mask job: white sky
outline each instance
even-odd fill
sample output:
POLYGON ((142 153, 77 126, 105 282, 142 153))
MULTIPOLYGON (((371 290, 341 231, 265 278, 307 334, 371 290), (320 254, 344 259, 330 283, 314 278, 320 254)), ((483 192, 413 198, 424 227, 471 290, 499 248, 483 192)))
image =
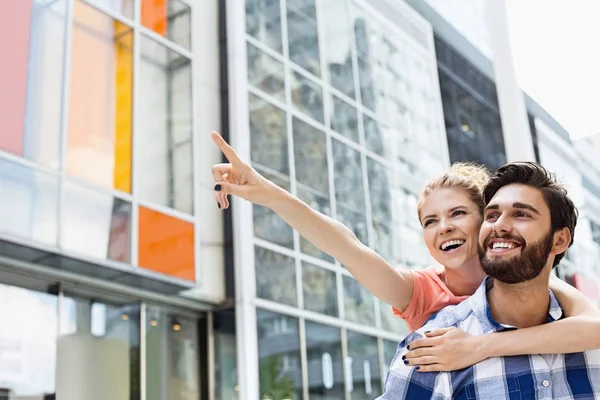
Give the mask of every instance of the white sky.
POLYGON ((570 132, 572 139, 600 133, 600 0, 506 0, 509 27, 515 67, 520 86, 570 132))

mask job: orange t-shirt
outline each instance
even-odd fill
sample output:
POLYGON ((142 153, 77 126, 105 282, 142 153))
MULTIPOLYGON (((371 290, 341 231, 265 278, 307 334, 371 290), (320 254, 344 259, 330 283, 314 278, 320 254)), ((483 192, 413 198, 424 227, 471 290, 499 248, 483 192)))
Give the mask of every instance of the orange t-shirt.
POLYGON ((446 306, 458 304, 471 296, 455 296, 440 278, 441 271, 431 267, 420 271, 412 271, 414 279, 414 289, 412 298, 404 313, 393 307, 392 307, 394 315, 397 315, 405 320, 410 330, 413 331, 419 328, 434 314, 446 306))

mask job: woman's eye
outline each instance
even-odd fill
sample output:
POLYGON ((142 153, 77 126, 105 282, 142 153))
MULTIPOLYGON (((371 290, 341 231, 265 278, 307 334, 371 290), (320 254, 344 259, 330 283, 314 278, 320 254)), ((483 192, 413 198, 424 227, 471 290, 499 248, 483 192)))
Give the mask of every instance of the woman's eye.
POLYGON ((457 210, 452 213, 453 218, 455 216, 461 215, 465 215, 467 213, 463 210, 457 210))
POLYGON ((428 220, 424 222, 423 226, 426 227, 433 223, 435 221, 433 220, 428 220))

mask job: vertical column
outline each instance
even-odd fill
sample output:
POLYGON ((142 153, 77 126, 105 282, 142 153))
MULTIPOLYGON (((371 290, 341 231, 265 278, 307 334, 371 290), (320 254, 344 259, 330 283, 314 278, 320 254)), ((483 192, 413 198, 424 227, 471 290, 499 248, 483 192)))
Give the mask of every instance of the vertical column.
MULTIPOLYGON (((232 198, 232 212, 233 226, 236 323, 237 364, 240 400, 258 400, 259 388, 257 329, 257 317, 254 303, 255 295, 255 283, 252 207, 249 202, 236 198, 232 198)), ((247 52, 246 43, 245 2, 237 0, 227 0, 226 9, 229 106, 230 142, 240 156, 246 160, 250 160, 250 135, 248 119, 248 104, 247 52)))
POLYGON ((488 29, 490 36, 490 42, 494 58, 494 72, 506 151, 507 161, 522 161, 526 160, 535 161, 533 145, 523 94, 517 82, 509 36, 505 0, 486 0, 485 4, 488 29))

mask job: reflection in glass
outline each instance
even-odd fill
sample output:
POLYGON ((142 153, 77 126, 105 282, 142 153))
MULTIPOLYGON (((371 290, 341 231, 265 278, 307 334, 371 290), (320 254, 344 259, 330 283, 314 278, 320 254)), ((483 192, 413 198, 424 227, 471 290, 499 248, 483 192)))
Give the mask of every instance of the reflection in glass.
POLYGON ((0 204, 0 232, 36 241, 53 246, 57 245, 58 207, 58 179, 45 173, 34 171, 28 168, 0 159, 0 185, 1 189, 0 204))
MULTIPOLYGON (((294 245, 293 238, 293 229, 278 216, 275 212, 268 208, 263 206, 253 205, 254 232, 254 236, 292 249, 294 245)), ((282 188, 289 191, 289 183, 275 175, 265 171, 257 166, 256 168, 260 174, 282 188)))
POLYGON ((331 120, 331 129, 354 141, 354 142, 358 143, 359 140, 357 112, 355 108, 349 104, 335 96, 331 96, 332 101, 331 114, 330 116, 331 120))
POLYGON ((367 225, 366 218, 363 214, 357 213, 346 207, 338 204, 337 213, 337 219, 351 230, 362 243, 368 243, 368 230, 367 225))
POLYGON ((285 100, 284 85, 284 79, 283 64, 252 45, 248 43, 247 46, 248 73, 248 81, 250 85, 283 101, 285 100))
POLYGON ((56 399, 69 398, 139 399, 140 332, 139 319, 139 305, 109 305, 89 299, 65 297, 63 313, 61 315, 61 327, 58 341, 57 388, 56 399))
POLYGON ((293 258, 256 246, 255 251, 256 289, 257 296, 261 298, 293 306, 297 306, 295 263, 293 258))
POLYGON ((352 382, 351 400, 370 400, 375 398, 381 394, 381 377, 380 373, 377 340, 376 338, 349 331, 347 332, 348 350, 348 356, 351 360, 352 382))
POLYGON ((15 400, 50 397, 54 395, 56 390, 55 381, 57 368, 61 368, 62 363, 57 364, 57 339, 56 334, 58 326, 58 300, 56 296, 12 286, 0 285, 0 318, 1 322, 0 327, 0 397, 15 400), (8 392, 11 397, 1 397, 8 392))
POLYGON ((334 163, 334 176, 336 200, 338 204, 342 204, 347 206, 358 212, 363 213, 365 209, 361 162, 361 157, 359 152, 336 140, 332 140, 332 148, 334 163))
POLYGON ((408 328, 404 320, 397 316, 393 314, 392 307, 386 303, 380 302, 380 308, 381 316, 382 328, 395 334, 402 335, 406 335, 409 333, 408 328))
POLYGON ((190 60, 141 34, 141 54, 139 92, 139 115, 144 117, 138 119, 139 127, 136 131, 140 137, 136 142, 138 148, 136 153, 138 194, 142 199, 161 205, 171 207, 187 213, 193 213, 193 167, 192 163, 191 84, 191 65, 190 60))
POLYGON ((303 284, 304 306, 305 309, 336 317, 338 316, 338 312, 336 276, 334 272, 323 268, 306 263, 302 263, 302 278, 303 284))
POLYGON ((373 296, 352 277, 345 275, 343 277, 345 315, 346 319, 353 322, 374 326, 375 325, 373 296))
POLYGON ((384 144, 382 132, 378 124, 375 120, 364 114, 363 115, 363 120, 365 139, 365 147, 369 150, 381 156, 384 156, 385 147, 384 144))
POLYGON ((259 399, 285 400, 283 399, 298 400, 302 398, 302 377, 300 355, 299 324, 298 319, 258 309, 257 314, 260 392, 259 399))
POLYGON ((323 99, 321 87, 309 79, 298 73, 292 72, 290 77, 291 93, 292 102, 295 108, 318 121, 324 123, 323 99))
POLYGON ((340 330, 332 327, 307 321, 305 325, 307 354, 309 395, 311 400, 336 400, 344 398, 344 384, 343 361, 340 330))
POLYGON ((325 40, 325 54, 327 63, 329 70, 330 84, 337 89, 351 98, 355 98, 354 80, 351 50, 352 32, 349 19, 348 10, 348 2, 345 0, 328 0, 321 3, 321 9, 323 17, 323 25, 325 28, 324 36, 325 40))
POLYGON ((87 1, 96 5, 104 7, 108 9, 113 12, 117 13, 129 18, 133 18, 134 12, 134 0, 108 0, 110 1, 102 0, 87 0, 87 1))
POLYGON ((130 263, 131 209, 131 204, 123 200, 66 182, 64 201, 64 219, 61 231, 61 248, 101 259, 107 259, 126 263, 130 263))
POLYGON ((327 157, 327 143, 325 133, 296 118, 292 121, 294 144, 295 172, 297 181, 316 191, 325 196, 329 194, 329 183, 327 157))
POLYGON ((284 111, 254 95, 249 94, 251 157, 252 162, 272 169, 285 175, 289 175, 288 148, 286 121, 286 115, 284 111))
MULTIPOLYGON (((328 216, 331 216, 331 207, 328 194, 324 197, 314 193, 314 191, 307 187, 301 184, 298 184, 297 189, 297 197, 314 209, 328 216)), ((319 258, 326 261, 333 262, 333 258, 320 250, 315 246, 300 235, 300 248, 303 253, 309 255, 319 258)))
POLYGON ((146 395, 148 400, 200 400, 199 353, 197 323, 196 319, 176 314, 157 306, 148 306, 146 322, 146 395))
POLYGON ((367 168, 369 187, 369 191, 371 207, 371 212, 374 219, 383 222, 390 222, 392 218, 391 207, 391 201, 390 184, 388 176, 389 174, 388 169, 383 165, 367 157, 367 168))
POLYGON ((119 22, 79 0, 74 3, 74 20, 71 65, 71 85, 67 153, 67 173, 94 183, 126 192, 131 192, 131 172, 133 81, 133 29, 119 22))
POLYGON ((278 52, 282 53, 282 34, 281 25, 280 0, 246 0, 246 25, 247 33, 278 52))
POLYGON ((317 24, 315 0, 287 0, 287 19, 289 50, 289 59, 316 76, 320 76, 320 60, 319 51, 318 28, 317 24))
POLYGON ((2 105, 2 134, 0 134, 0 149, 57 169, 60 163, 60 137, 62 106, 60 99, 62 98, 66 23, 66 0, 59 0, 52 2, 41 0, 27 0, 14 2, 0 1, 0 14, 5 18, 0 30, 0 36, 7 38, 0 43, 0 52, 4 54, 2 66, 0 101, 2 105))
POLYGON ((229 308, 214 312, 214 357, 215 395, 214 400, 238 400, 239 388, 237 385, 237 356, 235 314, 234 308, 229 308))
POLYGON ((160 1, 152 0, 141 0, 141 15, 142 23, 145 27, 187 49, 191 49, 191 32, 190 28, 191 10, 189 6, 178 0, 164 0, 160 1))

